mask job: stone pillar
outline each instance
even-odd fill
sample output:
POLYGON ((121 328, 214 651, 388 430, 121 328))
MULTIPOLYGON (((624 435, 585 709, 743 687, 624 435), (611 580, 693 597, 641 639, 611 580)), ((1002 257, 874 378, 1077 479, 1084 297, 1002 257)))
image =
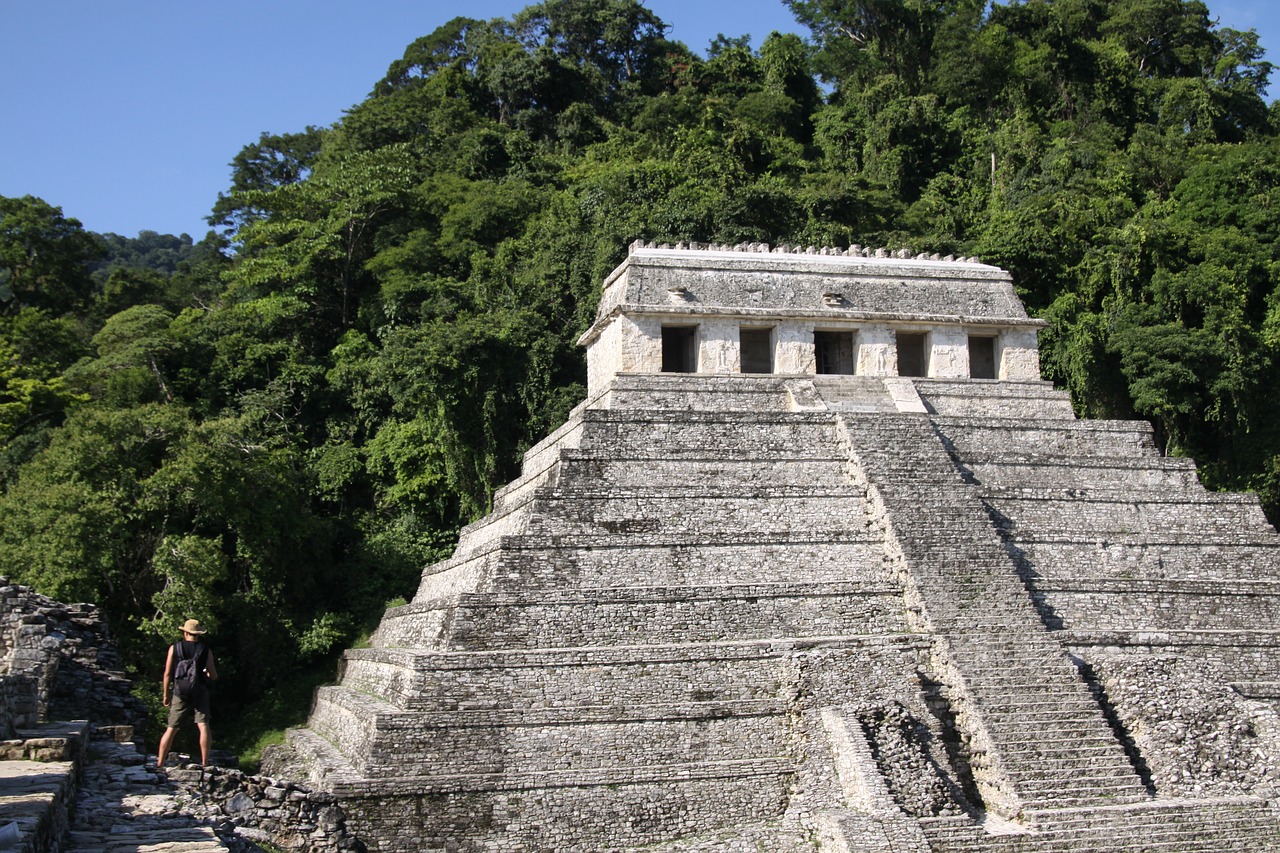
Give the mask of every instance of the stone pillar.
POLYGON ((1003 380, 1032 381, 1041 379, 1036 331, 1031 329, 1016 329, 1001 333, 997 341, 997 351, 996 356, 999 367, 998 377, 1003 380))
POLYGON ((895 376, 897 372, 897 361, 896 338, 894 332, 888 325, 874 324, 860 328, 857 338, 856 372, 860 375, 879 376, 895 376))
POLYGON ((699 356, 698 373, 732 374, 740 372, 739 325, 736 321, 708 320, 701 325, 699 339, 699 356))
POLYGON ((813 324, 799 324, 797 325, 779 325, 775 330, 775 349, 774 372, 780 374, 800 374, 811 375, 816 373, 816 360, 813 339, 813 324))
POLYGON ((660 372, 662 363, 662 345, 661 320, 651 317, 634 318, 621 314, 615 323, 620 329, 616 344, 617 350, 613 360, 616 365, 616 372, 637 372, 652 373, 660 372))
POLYGON ((948 378, 969 378, 970 368, 967 331, 957 327, 940 327, 933 330, 929 337, 930 347, 928 373, 929 377, 948 378))
POLYGON ((605 387, 612 377, 621 370, 619 363, 624 318, 617 318, 601 330, 599 334, 588 346, 587 363, 588 396, 593 396, 605 387))

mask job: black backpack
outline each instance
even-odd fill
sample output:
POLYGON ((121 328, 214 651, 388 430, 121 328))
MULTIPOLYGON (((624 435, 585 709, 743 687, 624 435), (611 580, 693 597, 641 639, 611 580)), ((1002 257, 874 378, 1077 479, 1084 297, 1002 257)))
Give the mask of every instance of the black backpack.
POLYGON ((175 648, 179 659, 174 671, 174 691, 176 696, 184 699, 190 697, 198 684, 199 674, 197 663, 199 656, 199 647, 192 657, 183 658, 184 643, 176 643, 175 648))

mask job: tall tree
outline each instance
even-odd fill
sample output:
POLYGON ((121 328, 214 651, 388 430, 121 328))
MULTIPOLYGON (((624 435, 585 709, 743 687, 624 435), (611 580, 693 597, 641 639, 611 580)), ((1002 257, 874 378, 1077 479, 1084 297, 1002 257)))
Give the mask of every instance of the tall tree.
POLYGON ((26 305, 59 315, 85 305, 93 293, 89 265, 105 254, 104 246, 96 236, 84 231, 78 220, 64 217, 60 209, 32 196, 13 198, 0 196, 0 313, 12 315, 26 305))

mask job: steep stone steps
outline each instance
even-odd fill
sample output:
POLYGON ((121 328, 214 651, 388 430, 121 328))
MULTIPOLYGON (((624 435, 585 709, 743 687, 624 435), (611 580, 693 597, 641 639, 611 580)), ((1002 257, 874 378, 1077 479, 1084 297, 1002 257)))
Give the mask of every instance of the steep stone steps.
POLYGON ((1007 555, 975 487, 966 484, 928 420, 921 416, 847 416, 843 423, 844 440, 886 513, 886 521, 929 624, 947 639, 950 660, 959 668, 963 686, 951 701, 959 707, 959 725, 972 728, 978 750, 992 749, 994 763, 975 766, 975 777, 989 805, 1011 814, 1025 806, 1075 805, 1147 799, 1147 793, 1096 705, 1093 713, 1058 719, 1050 730, 1032 714, 1017 714, 1023 703, 1057 702, 1076 710, 1093 699, 1061 647, 1049 638, 1026 588, 1007 555), (1066 777, 1088 757, 1089 770, 1072 782, 1066 777), (1004 715, 985 715, 990 707, 1003 707, 1004 715))
POLYGON ((957 458, 959 466, 987 489, 1043 489, 1116 490, 1134 492, 1157 491, 1203 493, 1194 462, 1189 459, 1174 457, 1161 457, 1134 459, 1129 457, 1081 458, 1077 456, 1042 453, 1033 455, 1013 452, 994 452, 990 453, 969 453, 957 458))
POLYGON ((1096 721, 1097 708, 1060 707, 1064 704, 1073 704, 1070 699, 1062 703, 1051 701, 1030 703, 1030 707, 1020 706, 992 707, 983 709, 985 719, 994 723, 1003 721, 1011 725, 1031 725, 1088 723, 1092 725, 1096 721))
POLYGON ((1270 680, 1280 668, 1280 631, 1256 630, 1217 631, 1213 630, 1193 631, 1174 630, 1166 631, 1133 630, 1127 631, 1098 631, 1064 630, 1058 633, 1064 645, 1085 659, 1097 653, 1122 649, 1128 655, 1174 655, 1192 660, 1225 682, 1237 681, 1270 680))
POLYGON ((1025 531, 1033 536, 1042 531, 1057 533, 1072 531, 1089 532, 1096 538, 1147 531, 1161 535, 1182 533, 1205 536, 1212 543, 1215 531, 1226 529, 1235 537, 1250 533, 1254 536, 1275 534, 1255 497, 1246 495, 1206 493, 1195 498, 1119 495, 1107 498, 1084 495, 1070 496, 1024 494, 983 494, 983 499, 997 512, 999 526, 1016 540, 1025 531))
POLYGON ((1172 581, 1167 589, 1152 591, 1143 583, 1133 583, 1106 578, 1080 578, 1069 587, 1042 582, 1033 582, 1033 597, 1051 616, 1050 624, 1054 629, 1101 631, 1230 630, 1241 624, 1274 624, 1280 620, 1280 590, 1272 584, 1251 587, 1247 581, 1239 581, 1227 588, 1217 581, 1198 588, 1179 587, 1172 581))
POLYGON ((1160 455, 1154 443, 1150 424, 1144 421, 1055 420, 1033 418, 997 417, 968 418, 936 417, 931 419, 944 439, 947 448, 963 462, 972 456, 1008 453, 1012 458, 1071 457, 1083 461, 1118 458, 1132 462, 1139 459, 1159 459, 1160 455))
POLYGON ((1037 584, 1073 583, 1078 579, 1093 581, 1110 580, 1177 584, 1183 580, 1215 583, 1277 576, 1280 572, 1280 539, 1256 544, 1205 541, 1202 534, 1171 536, 1163 531, 1142 535, 1110 536, 1102 539, 1085 535, 1054 534, 1020 535, 1010 544, 1018 552, 1024 575, 1037 584))

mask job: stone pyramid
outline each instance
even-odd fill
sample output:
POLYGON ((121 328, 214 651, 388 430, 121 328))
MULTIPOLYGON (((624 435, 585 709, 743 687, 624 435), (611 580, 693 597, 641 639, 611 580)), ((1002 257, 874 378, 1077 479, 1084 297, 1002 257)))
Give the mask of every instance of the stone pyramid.
POLYGON ((426 569, 414 602, 387 612, 369 647, 346 652, 339 684, 319 690, 310 719, 267 763, 272 774, 304 778, 338 795, 353 829, 376 851, 859 851, 897 853, 1280 850, 1280 652, 1273 620, 1280 609, 1280 541, 1252 497, 1206 492, 1189 460, 1161 457, 1146 423, 1076 420, 1067 397, 1039 379, 1035 332, 1005 272, 970 259, 909 258, 882 252, 638 245, 605 283, 598 320, 588 334, 589 396, 565 424, 526 454, 521 477, 497 493, 493 513, 463 531, 454 557, 426 569))

